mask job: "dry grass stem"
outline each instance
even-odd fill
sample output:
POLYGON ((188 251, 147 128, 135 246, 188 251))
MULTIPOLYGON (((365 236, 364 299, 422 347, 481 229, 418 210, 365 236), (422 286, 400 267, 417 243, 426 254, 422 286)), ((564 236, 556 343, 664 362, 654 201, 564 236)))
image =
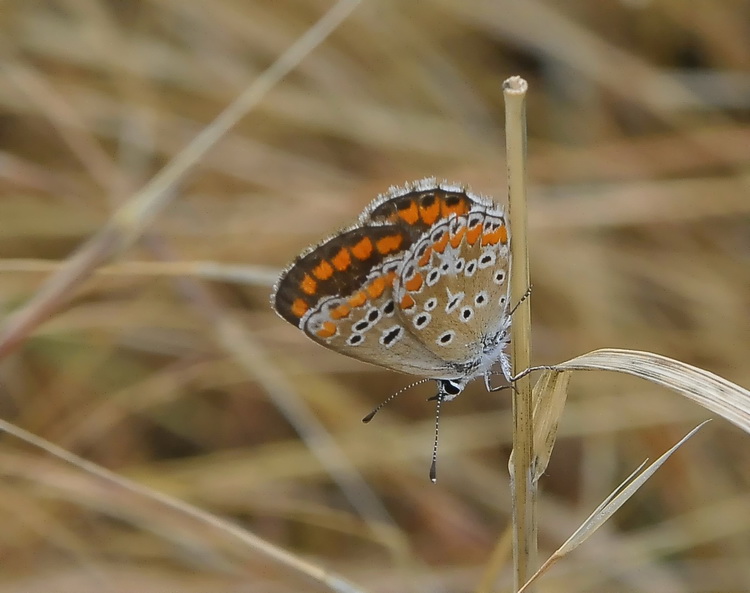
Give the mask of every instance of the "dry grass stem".
MULTIPOLYGON (((530 296, 526 294, 530 285, 529 272, 527 230, 526 183, 526 126, 525 109, 526 81, 519 77, 513 77, 503 83, 506 111, 506 152, 508 175, 508 211, 511 234, 511 253, 510 292, 511 306, 516 308, 511 326, 512 365, 515 373, 530 366, 531 354, 530 296)), ((513 497, 514 553, 514 568, 516 588, 526 581, 536 565, 536 487, 533 468, 534 448, 533 402, 530 377, 526 376, 515 382, 513 390, 514 438, 513 456, 509 465, 513 497)))
MULTIPOLYGON (((159 277, 190 277, 207 281, 218 281, 251 286, 271 287, 278 276, 280 269, 267 266, 233 265, 207 261, 126 261, 103 266, 91 271, 94 276, 159 277)), ((23 259, 2 259, 0 263, 0 273, 22 272, 33 273, 52 273, 66 264, 58 261, 23 259)))
POLYGON ((360 593, 365 590, 354 585, 338 575, 322 569, 266 541, 230 522, 166 494, 136 483, 67 451, 43 439, 5 421, 0 419, 0 429, 102 480, 116 490, 122 490, 153 502, 160 506, 165 511, 173 511, 182 517, 189 517, 241 542, 253 551, 305 576, 338 593, 360 593))

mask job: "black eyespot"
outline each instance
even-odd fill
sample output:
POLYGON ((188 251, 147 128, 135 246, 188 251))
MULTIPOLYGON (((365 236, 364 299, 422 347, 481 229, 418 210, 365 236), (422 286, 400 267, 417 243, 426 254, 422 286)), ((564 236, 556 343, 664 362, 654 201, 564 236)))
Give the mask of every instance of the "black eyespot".
POLYGON ((448 312, 449 311, 453 309, 459 303, 461 299, 460 297, 454 297, 449 303, 447 307, 448 312))
POLYGON ((371 323, 375 322, 379 317, 381 313, 376 309, 372 309, 369 313, 367 317, 367 320, 371 323))
POLYGON ((392 329, 383 335, 382 341, 384 345, 388 346, 394 342, 402 332, 402 328, 400 326, 392 329))
POLYGON ((387 315, 388 315, 394 312, 395 308, 395 304, 393 300, 389 300, 383 308, 383 313, 387 315))
POLYGON ((346 341, 351 345, 356 345, 363 341, 364 337, 363 336, 358 334, 354 334, 346 341))
POLYGON ((434 193, 428 193, 423 195, 420 201, 422 206, 426 208, 430 207, 431 206, 435 203, 436 198, 434 193))
POLYGON ((440 273, 438 270, 434 270, 428 275, 427 282, 430 285, 435 283, 439 277, 440 273))
POLYGON ((366 330, 370 325, 371 324, 367 321, 361 321, 354 325, 354 330, 360 332, 366 330))
POLYGON ((458 272, 462 270, 463 269, 464 261, 462 260, 458 260, 455 265, 455 270, 458 272))
POLYGON ((431 318, 430 315, 426 314, 427 313, 422 313, 416 317, 414 323, 415 327, 420 328, 425 325, 429 322, 431 318))
POLYGON ((455 334, 452 331, 448 331, 443 334, 438 338, 438 342, 443 345, 447 344, 451 342, 455 334))
POLYGON ((466 266, 466 270, 465 270, 467 275, 472 275, 474 272, 476 267, 476 263, 473 261, 466 266))
POLYGON ((444 272, 448 271, 449 267, 450 267, 448 263, 446 263, 441 266, 441 270, 444 272))
POLYGON ((446 197, 445 202, 446 206, 451 207, 457 206, 460 202, 461 198, 457 195, 450 195, 446 197))
POLYGON ((434 298, 432 298, 425 302, 424 308, 429 311, 433 310, 437 305, 437 299, 433 297, 434 298))
POLYGON ((482 292, 475 297, 475 302, 478 306, 482 304, 486 301, 486 297, 482 292))
POLYGON ((404 274, 405 279, 406 278, 410 278, 414 275, 415 269, 413 265, 409 265, 404 274))
POLYGON ((482 257, 480 261, 483 264, 488 264, 492 261, 492 257, 490 255, 486 255, 482 257))
POLYGON ((496 273, 495 277, 495 281, 498 283, 502 283, 505 278, 505 273, 501 271, 501 272, 496 273))
POLYGON ((468 321, 473 315, 473 310, 469 307, 464 307, 461 311, 461 316, 463 320, 468 321))

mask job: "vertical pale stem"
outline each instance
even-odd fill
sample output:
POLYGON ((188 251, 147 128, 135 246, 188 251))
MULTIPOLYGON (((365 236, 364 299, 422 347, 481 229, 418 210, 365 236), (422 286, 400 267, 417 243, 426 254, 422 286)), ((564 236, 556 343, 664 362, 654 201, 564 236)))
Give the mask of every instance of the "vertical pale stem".
MULTIPOLYGON (((511 231, 511 241, 510 306, 519 305, 513 314, 511 330, 512 367, 514 375, 530 366, 530 298, 521 301, 530 285, 527 239, 526 182, 526 132, 525 109, 526 81, 519 77, 511 77, 503 83, 506 121, 506 149, 509 195, 509 223, 511 231)), ((513 506, 513 540, 515 591, 524 584, 534 571, 537 551, 536 514, 536 497, 533 464, 533 407, 531 381, 528 375, 515 382, 513 393, 513 455, 510 469, 513 506)))

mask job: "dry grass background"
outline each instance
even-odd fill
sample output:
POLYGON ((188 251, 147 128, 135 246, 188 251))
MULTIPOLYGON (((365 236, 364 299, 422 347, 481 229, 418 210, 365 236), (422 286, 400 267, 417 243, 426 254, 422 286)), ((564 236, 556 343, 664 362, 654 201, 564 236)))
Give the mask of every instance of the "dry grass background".
MULTIPOLYGON (((704 368, 748 387, 750 378, 750 1, 625 1, 560 3, 444 0, 425 2, 366 0, 170 191, 170 203, 137 241, 80 284, 0 361, 0 415, 18 426, 145 485, 226 517, 296 555, 336 571, 368 591, 474 591, 493 554, 502 570, 495 590, 510 588, 507 461, 511 426, 508 392, 487 394, 479 383, 444 408, 438 485, 427 480, 433 419, 426 386, 399 398, 366 427, 358 419, 410 378, 357 363, 318 347, 271 312, 267 299, 274 272, 304 247, 352 220, 373 196, 391 185, 434 174, 505 199, 501 81, 516 73, 529 80, 530 238, 535 363, 552 363, 604 346, 654 351, 704 368)), ((301 0, 28 1, 1 4, 0 314, 6 319, 27 303, 58 264, 107 224, 111 215, 329 8, 332 2, 301 0)), ((44 591, 275 591, 326 590, 194 520, 111 486, 6 434, 0 441, 0 593, 44 591)), ((692 439, 596 536, 543 578, 546 591, 750 591, 750 437, 720 419, 692 439)), ((576 375, 540 500, 540 558, 547 556, 644 457, 656 458, 708 414, 693 403, 630 377, 591 373, 576 375)))

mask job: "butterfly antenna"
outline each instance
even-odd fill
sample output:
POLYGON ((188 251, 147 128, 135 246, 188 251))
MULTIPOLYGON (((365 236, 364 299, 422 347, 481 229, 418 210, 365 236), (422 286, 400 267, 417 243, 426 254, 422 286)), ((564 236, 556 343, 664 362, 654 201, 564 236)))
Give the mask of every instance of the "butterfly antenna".
POLYGON ((412 383, 399 390, 391 395, 377 406, 368 414, 362 419, 362 423, 369 423, 373 418, 383 407, 394 399, 402 393, 418 385, 425 383, 431 379, 426 378, 412 383))
POLYGON ((432 483, 436 483, 437 478, 436 475, 436 469, 439 433, 439 421, 441 404, 443 399, 442 393, 437 395, 436 399, 435 432, 432 453, 432 459, 429 474, 430 479, 432 483))

